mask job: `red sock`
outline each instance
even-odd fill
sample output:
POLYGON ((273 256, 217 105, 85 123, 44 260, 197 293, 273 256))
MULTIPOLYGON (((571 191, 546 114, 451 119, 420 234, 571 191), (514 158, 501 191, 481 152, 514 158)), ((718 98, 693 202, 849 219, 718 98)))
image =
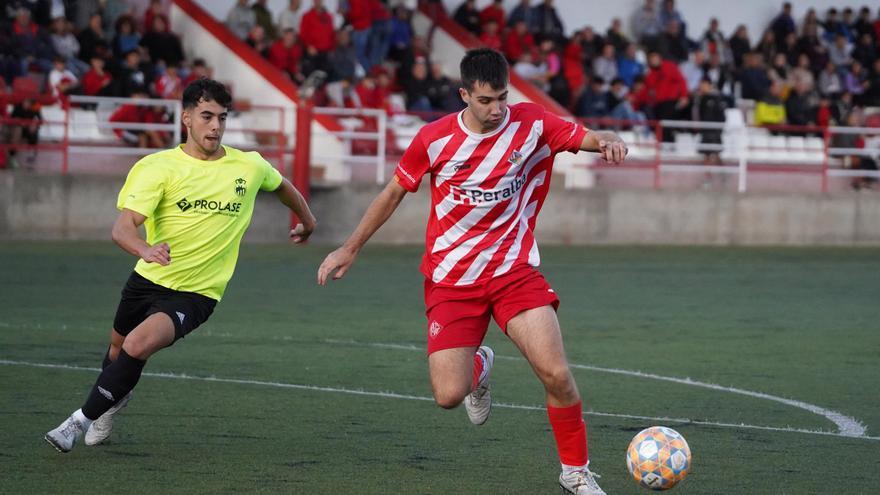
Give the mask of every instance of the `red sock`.
POLYGON ((479 380, 484 368, 484 361, 480 353, 475 353, 474 358, 473 378, 472 383, 472 390, 476 390, 479 380))
POLYGON ((560 462, 567 466, 585 466, 589 460, 586 433, 586 426, 582 414, 582 401, 573 405, 559 408, 547 405, 549 421, 556 441, 560 462))

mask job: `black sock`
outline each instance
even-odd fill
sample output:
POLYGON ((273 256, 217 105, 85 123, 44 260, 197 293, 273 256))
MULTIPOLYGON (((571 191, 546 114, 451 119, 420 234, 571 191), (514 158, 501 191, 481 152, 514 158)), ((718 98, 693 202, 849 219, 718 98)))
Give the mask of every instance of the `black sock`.
POLYGON ((108 347, 108 349, 103 359, 102 366, 102 370, 106 369, 109 365, 113 363, 114 361, 110 359, 110 347, 108 347))
POLYGON ((94 420, 98 418, 129 393, 136 385, 140 377, 146 361, 134 358, 127 354, 124 350, 120 350, 117 359, 103 370, 96 381, 82 409, 83 414, 90 420, 94 420))

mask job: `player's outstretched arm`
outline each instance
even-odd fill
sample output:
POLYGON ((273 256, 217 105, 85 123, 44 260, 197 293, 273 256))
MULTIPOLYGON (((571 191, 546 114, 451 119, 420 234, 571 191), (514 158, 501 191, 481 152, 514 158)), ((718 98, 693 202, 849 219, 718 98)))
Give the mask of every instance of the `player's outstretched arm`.
POLYGON ((307 240, 316 227, 316 220, 303 196, 293 185, 286 177, 275 192, 281 202, 286 206, 299 218, 301 223, 290 231, 290 237, 294 243, 301 243, 307 240))
POLYGON ((584 138, 580 147, 581 150, 586 151, 598 152, 603 159, 609 163, 618 164, 624 160, 628 152, 625 142, 615 133, 608 131, 594 131, 590 130, 584 138))
POLYGON ((329 254, 319 267, 317 280, 320 285, 324 285, 331 274, 335 271, 332 278, 335 280, 343 277, 353 263, 359 251, 367 241, 388 219, 396 209, 407 192, 394 178, 371 203, 355 230, 342 246, 329 254))
POLYGON ((126 251, 142 259, 148 263, 156 262, 164 266, 171 262, 170 247, 167 243, 161 243, 151 246, 139 235, 138 227, 146 221, 146 216, 129 209, 123 209, 114 224, 111 235, 114 242, 126 251))

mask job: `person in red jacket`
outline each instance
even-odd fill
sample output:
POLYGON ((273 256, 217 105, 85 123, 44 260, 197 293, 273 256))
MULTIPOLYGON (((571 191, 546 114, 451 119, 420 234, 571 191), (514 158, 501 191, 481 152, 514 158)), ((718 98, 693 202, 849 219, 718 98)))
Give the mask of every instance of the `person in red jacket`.
MULTIPOLYGON (((666 119, 676 120, 682 118, 689 102, 687 84, 677 65, 670 61, 662 59, 661 55, 656 51, 650 53, 648 58, 649 72, 645 78, 644 85, 634 98, 635 104, 651 116, 651 118, 659 120, 666 119)), ((663 141, 668 142, 672 141, 673 134, 667 130, 664 130, 663 141)))
POLYGON ((505 19, 506 15, 502 4, 504 0, 493 0, 493 3, 482 10, 479 15, 481 27, 485 31, 487 23, 493 20, 496 22, 499 27, 505 26, 505 19))
POLYGON ((510 63, 515 63, 519 61, 524 53, 536 54, 537 50, 533 36, 529 31, 525 21, 518 21, 508 33, 503 42, 503 53, 510 63))
POLYGON ((479 38, 480 42, 486 47, 498 51, 502 51, 502 41, 498 31, 499 31, 499 24, 493 19, 491 19, 483 25, 483 31, 479 38))
POLYGON ((347 19, 353 29, 351 37, 355 52, 356 58, 363 68, 368 71, 370 67, 369 44, 373 21, 371 13, 371 0, 348 0, 348 6, 347 19))
POLYGON ((333 17, 323 4, 323 0, 313 0, 314 4, 313 8, 306 12, 302 18, 299 31, 301 39, 304 45, 313 47, 322 54, 326 54, 332 51, 335 47, 335 38, 336 36, 333 23, 333 17))
MULTIPOLYGON (((109 117, 108 122, 127 123, 166 123, 161 114, 162 106, 157 109, 146 105, 134 104, 125 104, 117 108, 109 117)), ((165 147, 165 140, 168 134, 161 131, 133 129, 114 128, 113 132, 123 141, 129 145, 144 148, 150 147, 161 148, 165 147)), ((132 93, 132 98, 148 99, 149 95, 143 88, 132 93)))
POLYGON ((269 60, 274 66, 288 74, 292 80, 299 82, 305 80, 299 70, 299 62, 302 55, 302 48, 298 41, 296 31, 292 28, 284 29, 280 38, 273 43, 269 50, 269 60))
POLYGON ((93 56, 90 61, 91 63, 91 69, 84 74, 81 85, 84 94, 90 96, 111 96, 111 89, 110 85, 112 81, 112 77, 109 72, 104 70, 105 64, 105 60, 98 56, 93 56))

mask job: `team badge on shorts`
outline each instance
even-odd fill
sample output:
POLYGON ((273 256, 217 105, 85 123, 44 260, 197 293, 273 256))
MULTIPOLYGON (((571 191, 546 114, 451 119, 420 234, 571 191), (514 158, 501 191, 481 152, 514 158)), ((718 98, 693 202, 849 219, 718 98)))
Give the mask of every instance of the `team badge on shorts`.
POLYGON ((429 326, 429 334, 430 338, 434 338, 442 331, 443 327, 440 323, 436 321, 432 321, 429 326))

